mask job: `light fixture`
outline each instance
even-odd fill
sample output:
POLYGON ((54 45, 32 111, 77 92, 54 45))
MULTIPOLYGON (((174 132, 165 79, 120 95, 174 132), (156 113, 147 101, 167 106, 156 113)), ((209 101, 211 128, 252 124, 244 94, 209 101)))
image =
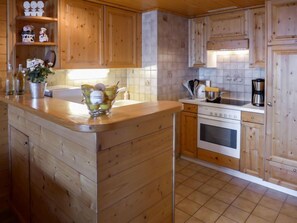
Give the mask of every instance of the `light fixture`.
POLYGON ((218 9, 209 10, 206 12, 210 13, 215 12, 225 11, 239 8, 236 6, 229 6, 231 7, 218 8, 218 9))

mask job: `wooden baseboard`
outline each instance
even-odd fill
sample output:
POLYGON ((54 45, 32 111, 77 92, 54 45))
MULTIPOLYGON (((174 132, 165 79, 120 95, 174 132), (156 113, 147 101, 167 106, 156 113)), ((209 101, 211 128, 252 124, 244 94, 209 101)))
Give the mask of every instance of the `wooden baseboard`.
POLYGON ((207 150, 206 150, 199 148, 198 149, 198 158, 218 165, 230 168, 235 170, 239 170, 239 159, 221 154, 207 150))

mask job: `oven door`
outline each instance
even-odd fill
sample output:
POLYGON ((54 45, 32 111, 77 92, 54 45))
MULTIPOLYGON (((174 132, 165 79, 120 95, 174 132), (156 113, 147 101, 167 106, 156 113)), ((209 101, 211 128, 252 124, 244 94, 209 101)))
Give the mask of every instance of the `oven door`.
POLYGON ((198 148, 200 148, 233 157, 240 159, 240 120, 233 120, 202 115, 199 114, 198 117, 198 141, 197 139, 198 148))

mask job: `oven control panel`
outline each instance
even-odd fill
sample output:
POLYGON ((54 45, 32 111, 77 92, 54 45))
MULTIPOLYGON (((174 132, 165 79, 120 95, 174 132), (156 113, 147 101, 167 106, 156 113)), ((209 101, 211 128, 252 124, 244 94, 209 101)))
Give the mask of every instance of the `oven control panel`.
POLYGON ((221 108, 206 106, 198 106, 198 114, 209 116, 217 117, 222 118, 228 119, 239 120, 241 119, 241 111, 237 110, 221 108))

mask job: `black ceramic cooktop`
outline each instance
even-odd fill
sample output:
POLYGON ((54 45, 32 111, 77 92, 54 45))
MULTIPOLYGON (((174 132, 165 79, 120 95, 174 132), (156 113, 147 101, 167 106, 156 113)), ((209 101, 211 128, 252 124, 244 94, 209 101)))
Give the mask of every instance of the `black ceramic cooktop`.
POLYGON ((235 100, 233 99, 220 98, 219 100, 212 101, 208 101, 206 102, 215 103, 224 104, 229 105, 242 106, 250 103, 250 101, 235 100))

